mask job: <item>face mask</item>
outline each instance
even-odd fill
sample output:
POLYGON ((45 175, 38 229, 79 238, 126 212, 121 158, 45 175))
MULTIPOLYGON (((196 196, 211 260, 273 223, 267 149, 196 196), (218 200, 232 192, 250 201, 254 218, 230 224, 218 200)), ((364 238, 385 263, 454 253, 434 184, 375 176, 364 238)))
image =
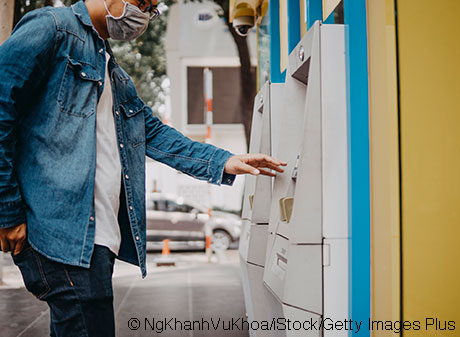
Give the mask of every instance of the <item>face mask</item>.
POLYGON ((149 13, 144 13, 136 6, 122 0, 125 5, 122 15, 118 17, 113 17, 109 11, 105 0, 103 1, 108 14, 106 17, 107 27, 109 35, 113 40, 129 41, 133 40, 142 35, 147 28, 149 21, 149 13))

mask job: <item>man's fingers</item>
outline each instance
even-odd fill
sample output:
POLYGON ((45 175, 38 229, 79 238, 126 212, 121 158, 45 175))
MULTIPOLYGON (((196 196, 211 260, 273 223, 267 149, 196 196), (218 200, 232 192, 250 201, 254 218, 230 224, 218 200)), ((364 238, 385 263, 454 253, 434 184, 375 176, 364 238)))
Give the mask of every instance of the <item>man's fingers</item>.
POLYGON ((10 251, 14 254, 16 254, 15 251, 16 246, 18 246, 18 242, 16 241, 9 240, 11 241, 9 241, 10 251))
POLYGON ((250 174, 257 175, 261 172, 260 171, 252 166, 244 163, 242 162, 241 161, 238 167, 241 172, 242 173, 246 173, 250 174))
POLYGON ((255 163, 259 163, 259 167, 262 163, 269 165, 281 166, 285 166, 288 164, 276 158, 263 154, 250 154, 249 161, 251 164, 255 163))
POLYGON ((276 176, 276 174, 270 171, 262 169, 259 169, 260 173, 260 174, 269 176, 274 177, 276 176))
POLYGON ((12 251, 14 255, 19 254, 22 250, 25 244, 25 240, 20 240, 22 241, 17 241, 16 244, 14 248, 12 247, 11 251, 12 251))
POLYGON ((261 168, 267 168, 275 170, 281 173, 285 171, 280 167, 271 163, 270 163, 265 162, 260 165, 256 167, 261 168))
POLYGON ((235 156, 235 159, 233 161, 229 161, 226 165, 226 173, 243 174, 251 174, 256 175, 261 174, 273 177, 277 175, 270 171, 273 170, 282 173, 285 171, 279 166, 286 166, 287 163, 277 159, 265 154, 247 154, 243 155, 235 156), (261 168, 266 168, 270 170, 262 170, 261 170, 261 168))
POLYGON ((0 229, 0 237, 1 251, 6 252, 10 251, 14 254, 16 252, 21 250, 23 245, 26 238, 27 230, 26 224, 25 223, 18 225, 14 226, 0 229))
POLYGON ((6 252, 10 251, 10 246, 8 242, 9 241, 4 238, 0 238, 1 250, 6 253, 6 252))

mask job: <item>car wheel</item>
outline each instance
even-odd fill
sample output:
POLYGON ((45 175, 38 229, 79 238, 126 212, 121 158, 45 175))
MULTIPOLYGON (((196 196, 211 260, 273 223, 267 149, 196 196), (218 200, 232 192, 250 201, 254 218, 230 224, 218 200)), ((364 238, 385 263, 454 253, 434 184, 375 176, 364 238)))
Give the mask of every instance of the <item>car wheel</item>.
POLYGON ((222 230, 215 230, 212 236, 211 247, 213 251, 220 250, 227 250, 230 246, 232 239, 231 237, 226 231, 222 230))

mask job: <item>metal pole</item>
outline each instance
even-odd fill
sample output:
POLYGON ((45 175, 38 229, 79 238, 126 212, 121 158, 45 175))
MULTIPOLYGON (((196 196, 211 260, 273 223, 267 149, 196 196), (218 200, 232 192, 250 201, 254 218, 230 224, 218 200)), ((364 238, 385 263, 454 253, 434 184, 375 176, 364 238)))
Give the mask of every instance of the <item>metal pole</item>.
MULTIPOLYGON (((213 97, 213 89, 212 84, 213 76, 212 72, 209 68, 205 68, 203 75, 204 92, 205 108, 205 120, 207 129, 206 134, 205 143, 211 143, 211 134, 213 119, 212 103, 213 97)), ((206 255, 208 259, 208 262, 211 262, 212 253, 211 244, 212 233, 210 228, 206 222, 205 226, 206 246, 206 255)), ((207 187, 208 193, 208 216, 210 219, 212 208, 211 202, 212 196, 211 185, 209 183, 207 187)))
MULTIPOLYGON (((13 26, 14 10, 14 6, 15 0, 0 0, 0 45, 8 38, 11 33, 13 26)), ((3 259, 4 253, 0 252, 0 285, 4 284, 3 279, 3 259)))

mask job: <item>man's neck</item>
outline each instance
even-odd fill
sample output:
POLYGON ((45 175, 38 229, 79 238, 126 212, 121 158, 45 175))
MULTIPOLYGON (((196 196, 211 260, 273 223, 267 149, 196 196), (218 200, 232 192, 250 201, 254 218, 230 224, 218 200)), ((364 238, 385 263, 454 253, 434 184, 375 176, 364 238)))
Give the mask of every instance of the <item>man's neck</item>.
POLYGON ((94 27, 102 39, 106 40, 109 36, 107 29, 106 18, 107 13, 103 1, 105 0, 87 0, 84 2, 87 8, 92 22, 94 27))

